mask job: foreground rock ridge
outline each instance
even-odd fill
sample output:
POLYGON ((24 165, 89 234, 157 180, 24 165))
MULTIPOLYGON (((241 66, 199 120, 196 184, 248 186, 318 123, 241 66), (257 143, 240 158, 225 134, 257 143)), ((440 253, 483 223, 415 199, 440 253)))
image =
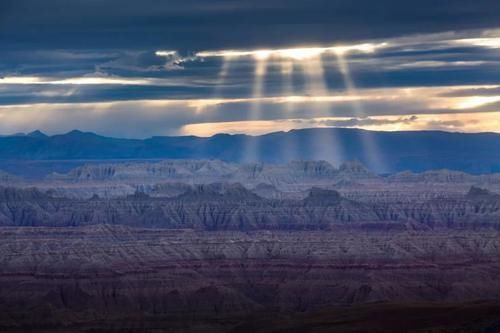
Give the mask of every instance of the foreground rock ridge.
MULTIPOLYGON (((453 328, 473 327, 484 330, 495 327, 500 304, 500 177, 496 174, 473 175, 455 171, 439 170, 420 173, 404 172, 381 176, 371 172, 359 162, 346 162, 337 167, 323 161, 293 161, 284 165, 228 163, 216 160, 167 160, 118 163, 89 163, 65 173, 52 173, 43 179, 24 179, 5 172, 0 173, 0 331, 38 329, 43 326, 49 331, 80 329, 118 331, 128 329, 128 322, 141 322, 143 331, 161 323, 178 327, 174 331, 202 331, 224 332, 270 328, 287 331, 288 314, 304 314, 292 319, 326 326, 380 316, 380 311, 408 313, 433 313, 441 324, 451 308, 463 314, 453 328)), ((375 323, 360 321, 369 327, 375 323)))

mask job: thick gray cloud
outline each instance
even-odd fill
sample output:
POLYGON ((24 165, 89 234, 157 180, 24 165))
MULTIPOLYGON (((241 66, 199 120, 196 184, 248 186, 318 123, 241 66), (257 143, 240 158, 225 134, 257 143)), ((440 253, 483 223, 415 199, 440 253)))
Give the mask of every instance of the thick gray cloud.
POLYGON ((396 36, 406 34, 438 32, 447 30, 480 29, 497 26, 500 3, 489 0, 431 0, 411 1, 389 0, 262 0, 246 1, 224 0, 172 0, 168 1, 150 0, 44 0, 5 0, 0 3, 0 41, 9 47, 30 48, 112 48, 146 49, 162 47, 194 51, 201 49, 239 47, 256 47, 311 43, 324 43, 396 36))

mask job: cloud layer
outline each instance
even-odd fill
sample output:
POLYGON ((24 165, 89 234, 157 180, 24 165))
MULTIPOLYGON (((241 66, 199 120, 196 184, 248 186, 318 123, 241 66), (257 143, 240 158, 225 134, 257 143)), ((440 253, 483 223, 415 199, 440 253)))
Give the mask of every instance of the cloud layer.
POLYGON ((409 129, 438 129, 464 131, 500 131, 500 124, 495 119, 500 113, 500 35, 498 24, 500 5, 490 1, 423 1, 411 3, 392 0, 374 1, 271 0, 250 2, 218 0, 207 2, 191 0, 161 2, 150 0, 138 1, 56 0, 8 0, 0 3, 0 133, 39 130, 56 133, 78 128, 111 135, 141 137, 156 135, 192 134, 207 135, 220 131, 253 133, 316 126, 359 127, 386 130, 409 129))

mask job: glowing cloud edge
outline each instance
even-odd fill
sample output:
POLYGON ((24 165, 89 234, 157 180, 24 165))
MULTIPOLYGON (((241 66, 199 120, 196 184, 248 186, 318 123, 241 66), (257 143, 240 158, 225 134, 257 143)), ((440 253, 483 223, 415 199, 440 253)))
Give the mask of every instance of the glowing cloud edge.
POLYGON ((325 53, 344 54, 352 52, 367 53, 374 53, 378 48, 388 47, 389 43, 383 42, 385 43, 367 43, 341 46, 321 47, 300 47, 296 48, 274 49, 242 50, 229 50, 207 51, 202 51, 195 54, 196 57, 204 58, 211 57, 223 57, 228 58, 249 57, 253 57, 260 60, 271 58, 277 58, 297 60, 303 60, 317 57, 325 53))

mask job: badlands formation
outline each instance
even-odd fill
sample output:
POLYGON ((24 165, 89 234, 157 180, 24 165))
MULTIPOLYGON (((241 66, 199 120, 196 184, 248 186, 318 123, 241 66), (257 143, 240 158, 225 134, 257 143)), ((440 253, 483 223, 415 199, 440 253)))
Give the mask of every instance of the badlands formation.
MULTIPOLYGON (((497 324, 500 294, 500 175, 473 175, 445 170, 416 173, 406 172, 389 175, 375 175, 356 162, 347 162, 336 168, 326 162, 298 161, 285 165, 235 164, 218 161, 178 161, 85 164, 65 174, 51 174, 43 179, 24 179, 0 172, 0 281, 0 330, 25 330, 42 324, 50 331, 69 329, 74 325, 89 330, 106 328, 118 331, 126 326, 127 320, 140 317, 145 329, 166 320, 189 331, 252 331, 252 325, 286 331, 287 315, 301 313, 295 320, 326 325, 336 317, 339 333, 346 319, 369 326, 383 325, 374 313, 400 311, 402 317, 429 311, 435 315, 428 325, 446 321, 450 313, 463 313, 447 328, 462 329, 468 325, 493 332, 497 324), (358 309, 354 315, 349 309, 358 309)), ((426 329, 426 322, 419 322, 420 329, 426 329)))

